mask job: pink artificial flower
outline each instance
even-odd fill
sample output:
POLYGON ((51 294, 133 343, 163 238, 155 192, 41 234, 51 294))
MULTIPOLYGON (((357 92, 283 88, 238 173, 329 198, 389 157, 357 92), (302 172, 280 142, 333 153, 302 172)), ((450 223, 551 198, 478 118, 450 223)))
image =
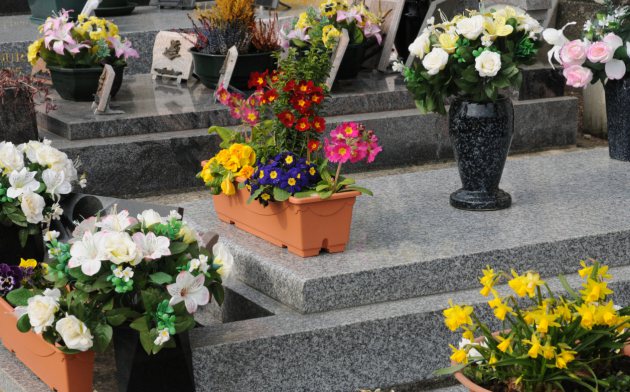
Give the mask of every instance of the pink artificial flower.
POLYGON ((345 139, 350 138, 355 138, 359 136, 359 126, 358 124, 354 122, 349 122, 351 123, 344 123, 337 127, 338 128, 345 139))
POLYGON ((374 144, 375 145, 370 145, 368 152, 367 163, 372 163, 375 159, 378 154, 383 150, 381 146, 374 144))
POLYGON ((216 96, 218 100, 222 105, 229 106, 230 102, 230 93, 222 86, 216 91, 215 96, 216 96))
POLYGON ((366 38, 375 37, 378 43, 378 45, 381 45, 382 41, 381 28, 376 24, 374 24, 368 20, 363 28, 363 31, 366 38))
POLYGON ((288 33, 287 37, 290 39, 296 39, 300 41, 308 42, 310 40, 310 36, 305 32, 307 32, 307 28, 303 28, 305 29, 295 29, 288 33))
POLYGON ((254 126, 259 122, 260 116, 259 112, 255 109, 250 107, 245 107, 242 112, 242 121, 252 126, 254 126))
POLYGON ((168 292, 172 297, 168 303, 172 306, 184 301, 188 313, 192 314, 196 312, 199 306, 203 306, 209 303, 210 299, 209 290, 204 286, 205 278, 205 274, 200 274, 196 277, 187 271, 182 271, 177 275, 175 283, 167 286, 166 288, 168 292))
POLYGON ((52 28, 48 30, 44 31, 44 43, 46 48, 50 50, 51 48, 56 54, 63 55, 66 44, 71 45, 72 49, 78 44, 71 35, 71 31, 74 27, 74 23, 66 23, 60 17, 53 21, 52 28))
POLYGON ((567 81, 567 85, 577 88, 582 88, 588 85, 593 77, 592 71, 590 69, 583 67, 579 65, 573 65, 563 70, 563 74, 567 81))
POLYGON ((605 42, 602 41, 593 43, 588 49, 587 52, 587 56, 588 60, 594 63, 605 63, 609 61, 613 58, 614 51, 610 45, 605 42))
POLYGON ((573 65, 581 65, 586 61, 587 44, 580 40, 574 40, 569 42, 562 46, 560 50, 560 57, 562 65, 566 67, 573 65))
POLYGON ((290 46, 290 38, 288 35, 287 31, 290 27, 289 28, 289 24, 285 23, 281 28, 279 32, 280 44, 283 49, 288 49, 290 46))
POLYGON ((354 20, 359 23, 363 22, 362 21, 362 18, 359 12, 355 9, 352 9, 348 11, 339 10, 337 13, 337 22, 340 22, 345 21, 346 23, 350 23, 354 20))
POLYGON ((132 43, 126 39, 123 43, 118 39, 114 37, 109 37, 108 39, 112 46, 115 52, 115 56, 118 58, 124 57, 125 61, 130 57, 139 58, 139 54, 136 50, 132 48, 132 43))

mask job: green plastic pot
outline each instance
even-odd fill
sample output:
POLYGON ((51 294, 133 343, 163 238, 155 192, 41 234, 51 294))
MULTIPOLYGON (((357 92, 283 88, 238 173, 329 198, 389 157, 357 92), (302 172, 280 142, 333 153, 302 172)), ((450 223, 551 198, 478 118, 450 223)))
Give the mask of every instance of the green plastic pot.
POLYGON ((100 77, 103 71, 103 67, 83 68, 64 68, 53 66, 48 66, 51 76, 53 86, 58 93, 63 99, 73 101, 85 101, 89 102, 94 100, 94 95, 98 88, 100 77))
POLYGON ((70 11, 73 10, 70 14, 71 19, 75 19, 82 10, 88 0, 28 0, 29 6, 31 10, 31 21, 38 23, 42 23, 55 12, 56 13, 63 9, 70 11))
MULTIPOLYGON (((250 74, 254 72, 262 72, 276 69, 276 59, 272 56, 273 52, 262 53, 239 54, 237 62, 229 85, 240 90, 247 90, 250 74)), ((202 84, 211 89, 215 89, 218 83, 220 72, 226 57, 225 55, 219 55, 200 53, 193 48, 190 51, 193 56, 195 73, 199 78, 202 84)))
POLYGON ((361 69, 364 58, 367 45, 364 43, 359 44, 352 44, 348 46, 338 70, 335 80, 339 80, 352 79, 356 78, 361 69))
POLYGON ((98 8, 96 8, 94 12, 96 16, 101 17, 122 16, 131 14, 137 5, 137 3, 126 0, 103 0, 100 4, 98 8))

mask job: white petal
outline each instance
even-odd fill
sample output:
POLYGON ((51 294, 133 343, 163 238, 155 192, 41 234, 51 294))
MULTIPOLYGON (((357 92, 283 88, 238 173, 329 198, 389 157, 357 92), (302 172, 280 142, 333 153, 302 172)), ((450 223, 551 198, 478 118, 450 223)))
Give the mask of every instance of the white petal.
POLYGON ((615 80, 622 79, 626 72, 626 66, 623 60, 613 59, 605 64, 605 71, 608 79, 615 80))
POLYGON ((101 267, 101 261, 99 260, 90 260, 86 262, 85 262, 81 265, 81 269, 84 274, 88 276, 92 276, 99 272, 99 271, 101 267))

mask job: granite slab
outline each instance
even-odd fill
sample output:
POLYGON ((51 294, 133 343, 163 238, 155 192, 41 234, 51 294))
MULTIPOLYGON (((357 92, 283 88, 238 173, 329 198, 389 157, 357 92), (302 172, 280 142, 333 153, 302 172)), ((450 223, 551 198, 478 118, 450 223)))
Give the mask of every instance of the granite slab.
POLYGON ((350 241, 345 252, 303 259, 216 219, 210 198, 183 204, 189 218, 198 229, 215 231, 231 248, 235 257, 235 274, 238 279, 302 313, 311 313, 428 295, 476 286, 478 271, 488 263, 502 269, 537 269, 545 276, 573 271, 576 260, 593 257, 615 266, 630 264, 630 221, 627 214, 630 209, 630 172, 626 163, 609 159, 607 149, 598 148, 590 150, 508 159, 501 187, 513 196, 513 205, 510 209, 492 212, 472 212, 453 209, 449 204, 449 194, 460 187, 457 170, 452 168, 366 179, 360 183, 374 192, 374 197, 359 197, 355 206, 350 241))

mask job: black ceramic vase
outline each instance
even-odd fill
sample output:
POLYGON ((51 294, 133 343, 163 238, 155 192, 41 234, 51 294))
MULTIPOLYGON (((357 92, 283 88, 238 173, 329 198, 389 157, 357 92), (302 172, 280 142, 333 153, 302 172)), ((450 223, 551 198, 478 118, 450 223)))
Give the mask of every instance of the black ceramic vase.
POLYGON ((630 112, 627 111, 630 106, 630 76, 620 80, 609 80, 605 86, 607 121, 609 149, 610 158, 630 162, 630 112))
POLYGON ((450 202, 453 207, 466 210, 496 210, 508 208, 511 204, 511 195, 498 188, 512 139, 514 126, 513 107, 509 98, 501 97, 494 103, 476 103, 457 98, 451 105, 449 112, 449 132, 463 187, 450 195, 450 202))
POLYGON ((34 259, 39 262, 44 261, 45 248, 42 234, 29 236, 25 247, 21 246, 19 238, 19 227, 15 225, 5 225, 0 222, 0 263, 12 265, 19 265, 21 258, 28 259, 34 259))
POLYGON ((140 391, 163 392, 195 392, 191 350, 188 332, 171 337, 176 341, 177 348, 165 348, 155 355, 148 355, 143 349, 139 339, 139 333, 127 326, 115 327, 113 337, 117 374, 118 392, 136 392, 140 391))

